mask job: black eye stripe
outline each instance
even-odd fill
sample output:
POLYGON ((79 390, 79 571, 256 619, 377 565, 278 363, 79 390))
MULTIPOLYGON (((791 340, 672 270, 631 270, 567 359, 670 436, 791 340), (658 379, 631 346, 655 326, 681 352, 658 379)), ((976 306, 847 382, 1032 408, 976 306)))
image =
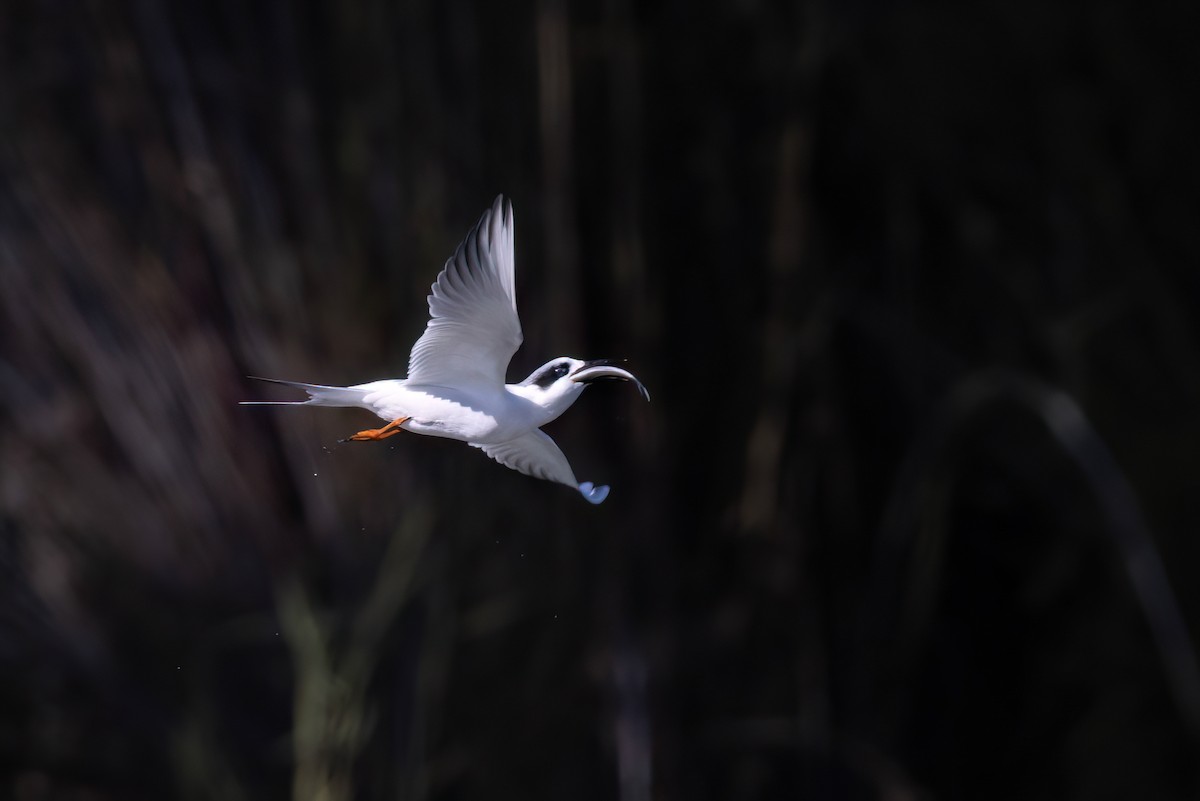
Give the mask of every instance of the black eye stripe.
POLYGON ((534 382, 539 387, 546 388, 552 385, 556 381, 569 373, 570 366, 565 363, 560 363, 548 368, 538 375, 534 382))

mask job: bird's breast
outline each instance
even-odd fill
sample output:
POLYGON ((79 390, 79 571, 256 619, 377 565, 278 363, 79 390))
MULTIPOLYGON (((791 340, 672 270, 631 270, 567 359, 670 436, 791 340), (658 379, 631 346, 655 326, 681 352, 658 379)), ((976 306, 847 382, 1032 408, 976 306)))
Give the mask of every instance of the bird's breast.
POLYGON ((403 417, 409 418, 401 427, 413 433, 479 443, 507 441, 528 432, 532 428, 518 409, 514 409, 506 392, 491 393, 469 392, 447 388, 398 386, 364 399, 381 418, 391 421, 403 417))

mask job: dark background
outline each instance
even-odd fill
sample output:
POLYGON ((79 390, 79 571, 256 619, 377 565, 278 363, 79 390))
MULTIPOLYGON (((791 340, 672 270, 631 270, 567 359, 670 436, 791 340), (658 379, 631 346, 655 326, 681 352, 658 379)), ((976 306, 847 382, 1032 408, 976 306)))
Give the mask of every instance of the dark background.
POLYGON ((1200 793, 1200 682, 1192 640, 1200 633, 1200 233, 1197 15, 1185 4, 902 3, 470 2, 12 2, 0 14, 0 797, 19 799, 934 799, 1185 799, 1200 793), (514 200, 524 345, 509 371, 515 381, 554 355, 625 358, 655 395, 647 406, 628 385, 595 386, 551 430, 582 478, 613 484, 611 499, 593 508, 567 489, 506 471, 457 443, 405 435, 381 443, 337 445, 338 438, 374 423, 360 410, 236 407, 237 399, 288 396, 245 375, 342 384, 402 375, 435 272, 498 191, 514 200))

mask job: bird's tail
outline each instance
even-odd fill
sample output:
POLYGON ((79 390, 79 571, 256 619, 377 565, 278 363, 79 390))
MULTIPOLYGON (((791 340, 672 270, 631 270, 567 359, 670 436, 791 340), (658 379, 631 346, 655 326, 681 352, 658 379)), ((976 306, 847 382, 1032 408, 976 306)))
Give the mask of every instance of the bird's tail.
POLYGON ((364 390, 360 388, 319 385, 265 378, 254 376, 247 376, 256 380, 280 384, 303 390, 309 395, 308 400, 298 401, 242 401, 239 405, 307 405, 337 407, 358 407, 363 405, 364 390))

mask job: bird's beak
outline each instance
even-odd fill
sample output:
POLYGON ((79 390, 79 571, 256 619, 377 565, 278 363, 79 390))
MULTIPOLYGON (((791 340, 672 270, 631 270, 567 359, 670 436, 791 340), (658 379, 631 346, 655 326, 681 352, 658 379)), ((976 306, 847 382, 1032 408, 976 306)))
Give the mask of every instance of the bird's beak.
POLYGON ((634 383, 642 396, 648 401, 650 400, 649 392, 641 382, 630 372, 614 365, 611 360, 601 359, 585 362, 572 376, 572 380, 585 384, 604 379, 630 381, 634 383))

